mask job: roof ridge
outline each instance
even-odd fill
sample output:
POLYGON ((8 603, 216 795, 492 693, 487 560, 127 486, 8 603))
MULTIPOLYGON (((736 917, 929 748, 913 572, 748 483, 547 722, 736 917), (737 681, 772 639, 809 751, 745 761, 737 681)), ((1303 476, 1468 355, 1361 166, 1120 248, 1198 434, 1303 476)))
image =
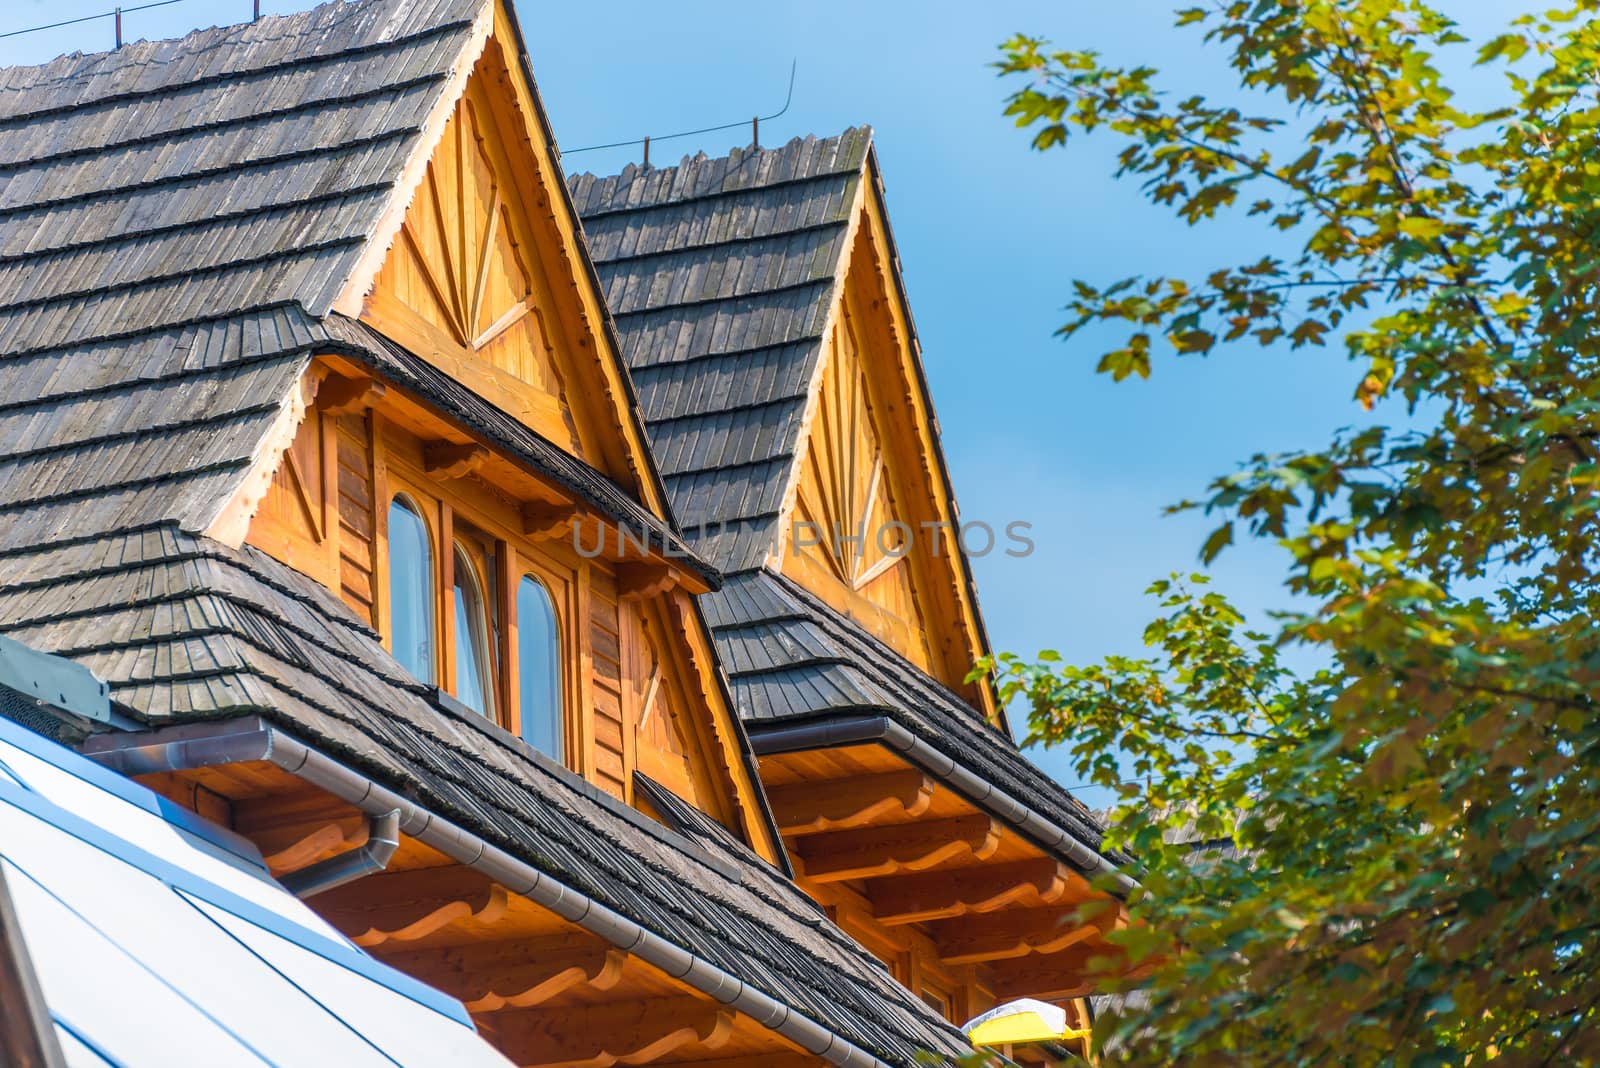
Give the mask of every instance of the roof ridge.
POLYGON ((344 20, 367 19, 370 36, 358 44, 311 55, 279 54, 277 61, 254 66, 228 66, 226 54, 216 67, 198 78, 163 80, 162 84, 184 88, 254 72, 324 59, 329 60, 445 31, 469 21, 464 15, 451 15, 452 7, 478 9, 485 0, 329 0, 305 11, 195 29, 179 37, 134 41, 112 50, 64 53, 42 63, 0 67, 0 125, 18 121, 35 121, 53 111, 75 109, 120 98, 146 96, 155 86, 139 87, 137 75, 157 69, 179 57, 193 57, 215 52, 237 54, 249 45, 298 38, 311 42, 320 23, 323 30, 344 20), (59 105, 13 113, 7 107, 9 94, 48 91, 79 82, 114 81, 119 74, 134 84, 120 91, 89 96, 59 105), (428 7, 431 17, 406 18, 401 12, 385 20, 379 20, 384 7, 407 8, 428 7))
POLYGON ((872 142, 872 127, 864 125, 847 128, 839 134, 821 139, 810 133, 774 148, 733 148, 724 156, 708 157, 703 152, 683 156, 676 165, 657 167, 630 163, 615 175, 602 176, 587 172, 568 176, 568 185, 584 217, 614 210, 636 210, 698 199, 705 196, 762 188, 836 174, 852 173, 863 165, 872 142), (596 194, 613 203, 595 204, 596 194), (614 199, 625 193, 625 202, 617 203, 614 199))

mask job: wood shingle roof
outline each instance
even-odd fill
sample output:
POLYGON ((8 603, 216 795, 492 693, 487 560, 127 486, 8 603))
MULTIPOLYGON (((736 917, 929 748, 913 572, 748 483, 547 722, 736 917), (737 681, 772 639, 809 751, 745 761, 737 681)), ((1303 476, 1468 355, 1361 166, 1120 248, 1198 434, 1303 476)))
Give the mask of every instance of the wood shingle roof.
POLYGON ((801 423, 846 250, 845 242, 870 142, 870 130, 862 127, 835 138, 797 140, 780 149, 691 158, 665 169, 629 167, 614 177, 574 176, 568 181, 607 296, 678 522, 702 551, 729 572, 758 565, 774 545, 783 489, 801 443, 801 423))
POLYGON ((715 160, 699 154, 665 169, 630 166, 615 176, 576 175, 569 180, 642 402, 651 438, 681 525, 695 547, 729 575, 722 589, 701 598, 742 717, 751 731, 866 712, 884 714, 987 782, 1002 783, 1088 848, 1099 851, 1102 830, 1091 814, 960 697, 827 604, 771 569, 769 556, 781 546, 778 520, 783 494, 802 447, 803 415, 823 350, 827 319, 847 262, 845 245, 861 182, 870 178, 871 129, 863 126, 828 139, 805 137, 769 150, 738 150, 715 160))
POLYGON ((259 457, 314 355, 342 354, 443 412, 497 449, 557 480, 610 515, 676 536, 620 487, 367 327, 330 311, 407 162, 419 152, 424 116, 438 99, 487 0, 364 0, 33 67, 0 71, 0 632, 80 660, 109 681, 121 711, 148 724, 258 715, 457 821, 891 1064, 911 1066, 919 1048, 959 1053, 964 1041, 777 873, 709 836, 695 842, 644 826, 628 811, 487 722, 454 713, 406 673, 336 595, 253 548, 235 549, 203 535, 259 457))

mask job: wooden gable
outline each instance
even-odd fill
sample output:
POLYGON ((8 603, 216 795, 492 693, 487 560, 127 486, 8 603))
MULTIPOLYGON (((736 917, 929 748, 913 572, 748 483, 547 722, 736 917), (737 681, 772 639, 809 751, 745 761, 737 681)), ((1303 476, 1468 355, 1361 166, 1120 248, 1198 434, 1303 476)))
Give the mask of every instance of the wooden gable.
POLYGON ((495 164, 493 145, 501 140, 483 82, 475 78, 457 103, 369 299, 366 317, 382 330, 463 380, 554 442, 583 457, 585 453, 566 394, 566 372, 552 342, 548 321, 551 305, 548 275, 527 232, 512 183, 495 164))
POLYGON ((865 363, 858 302, 847 289, 826 347, 824 367, 796 494, 785 572, 816 592, 829 591, 831 600, 924 670, 933 671, 936 660, 928 641, 927 621, 917 594, 910 557, 919 532, 899 504, 879 413, 865 363))
POLYGON ((334 310, 356 316, 468 386, 551 441, 628 487, 659 514, 664 506, 662 491, 649 466, 647 444, 632 410, 632 390, 605 326, 603 299, 591 279, 581 234, 570 207, 535 92, 521 70, 515 33, 498 4, 490 4, 490 27, 466 78, 446 92, 430 120, 430 154, 404 180, 390 215, 374 234, 367 259, 351 277, 334 310))
MULTIPOLYGON (((620 518, 574 496, 572 487, 495 444, 475 421, 349 358, 328 355, 316 359, 263 449, 261 465, 228 511, 248 542, 324 584, 391 643, 394 611, 387 544, 390 503, 400 497, 426 527, 431 574, 428 681, 455 697, 463 676, 455 577, 468 571, 491 632, 471 660, 484 675, 489 717, 513 733, 521 733, 517 601, 520 583, 532 577, 551 599, 561 657, 562 759, 591 782, 629 804, 648 805, 634 790, 634 772, 644 773, 716 819, 769 859, 779 857, 706 631, 690 599, 707 588, 620 518)), ((349 282, 350 300, 335 310, 354 311, 370 326, 622 486, 660 522, 667 511, 594 281, 531 85, 521 71, 515 35, 502 7, 490 2, 480 23, 487 29, 463 64, 469 74, 443 90, 430 124, 438 130, 397 190, 390 237, 374 234, 375 256, 349 282)))
POLYGON ((805 440, 790 488, 777 568, 992 717, 997 714, 991 688, 966 682, 967 673, 986 649, 977 608, 961 555, 959 520, 940 459, 938 432, 922 383, 920 363, 898 282, 897 269, 870 156, 860 202, 806 417, 805 440))

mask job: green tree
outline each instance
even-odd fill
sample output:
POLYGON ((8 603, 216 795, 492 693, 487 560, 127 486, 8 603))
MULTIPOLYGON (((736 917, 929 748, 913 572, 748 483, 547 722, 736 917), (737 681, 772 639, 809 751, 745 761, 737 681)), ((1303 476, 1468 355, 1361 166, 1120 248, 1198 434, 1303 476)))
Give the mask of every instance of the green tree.
POLYGON ((1141 182, 1149 200, 1191 224, 1260 228, 1262 256, 1199 278, 1152 276, 1074 285, 1064 336, 1095 323, 1127 337, 1098 364, 1115 379, 1150 375, 1156 355, 1200 356, 1239 346, 1341 346, 1351 361, 1352 401, 1372 414, 1316 451, 1254 456, 1180 508, 1202 508, 1219 520, 1200 552, 1206 562, 1240 536, 1275 540, 1285 548, 1285 585, 1307 609, 1258 633, 1199 576, 1156 583, 1161 614, 1145 633, 1149 655, 1070 667, 1051 654, 992 663, 1006 696, 1030 701, 1033 737, 1068 748, 1083 775, 1109 787, 1133 776, 1113 834, 1137 856, 1144 892, 1134 903, 1126 960, 1147 978, 1149 1006, 1100 1026, 1117 1061, 1134 1064, 1600 1064, 1600 760, 1597 506, 1600 500, 1600 28, 1594 0, 1508 23, 1506 34, 1476 44, 1421 0, 1224 0, 1177 14, 1238 77, 1240 105, 1162 92, 1156 72, 1020 36, 1004 45, 1003 72, 1021 86, 1007 108, 1040 150, 1068 147, 1090 130, 1120 139, 1119 174, 1141 182), (1466 109, 1442 73, 1460 56, 1503 90, 1493 110, 1466 109), (1196 862, 1173 831, 1236 839, 1247 855, 1196 862), (1326 669, 1296 676, 1280 655, 1297 644, 1326 669))

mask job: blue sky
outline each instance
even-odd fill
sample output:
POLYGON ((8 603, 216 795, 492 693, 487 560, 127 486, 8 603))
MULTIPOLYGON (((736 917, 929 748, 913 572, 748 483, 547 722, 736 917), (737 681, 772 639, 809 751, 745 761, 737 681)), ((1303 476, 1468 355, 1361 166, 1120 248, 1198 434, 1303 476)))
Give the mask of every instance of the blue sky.
MULTIPOLYGON (((1115 384, 1092 372, 1106 335, 1053 339, 1071 279, 1109 280, 1141 272, 1198 273, 1267 251, 1257 232, 1235 224, 1192 231, 1145 204, 1134 185, 1111 179, 1114 142, 1099 138, 1041 156, 1000 114, 1007 89, 989 68, 997 43, 1018 30, 1101 51, 1114 61, 1161 67, 1173 89, 1226 93, 1233 85, 1194 33, 1171 30, 1172 0, 863 3, 858 0, 545 3, 519 0, 518 7, 534 68, 560 143, 568 149, 770 114, 782 104, 792 60, 799 66, 792 107, 761 130, 766 145, 864 123, 874 125, 890 210, 963 518, 1031 522, 1037 549, 1023 560, 995 554, 975 562, 983 608, 995 648, 1030 653, 1048 646, 1079 662, 1136 651, 1151 609, 1140 593, 1152 578, 1192 565, 1209 524, 1199 516, 1161 518, 1162 506, 1202 492, 1207 481, 1251 453, 1317 445, 1332 429, 1361 418, 1350 396, 1360 376, 1336 354, 1249 350, 1159 365, 1151 381, 1115 384)), ((1272 546, 1242 546, 1226 553, 1215 569, 1218 583, 1252 613, 1285 606, 1282 555, 1272 546)), ((127 38, 162 37, 249 16, 250 0, 186 0, 124 17, 127 38)), ((40 62, 62 52, 108 48, 112 25, 105 20, 0 40, 0 64, 40 62)), ((110 0, 12 0, 0 14, 0 32, 107 10, 110 0)), ((715 155, 749 139, 745 129, 656 144, 651 157, 662 164, 699 149, 715 155)), ((1518 4, 1459 0, 1444 4, 1473 31, 1485 31, 1518 4)), ((568 155, 568 170, 612 173, 638 154, 630 149, 568 155)), ((1061 755, 1042 752, 1038 761, 1070 786, 1078 782, 1061 755)), ((265 13, 304 9, 311 3, 262 1, 265 13)))

